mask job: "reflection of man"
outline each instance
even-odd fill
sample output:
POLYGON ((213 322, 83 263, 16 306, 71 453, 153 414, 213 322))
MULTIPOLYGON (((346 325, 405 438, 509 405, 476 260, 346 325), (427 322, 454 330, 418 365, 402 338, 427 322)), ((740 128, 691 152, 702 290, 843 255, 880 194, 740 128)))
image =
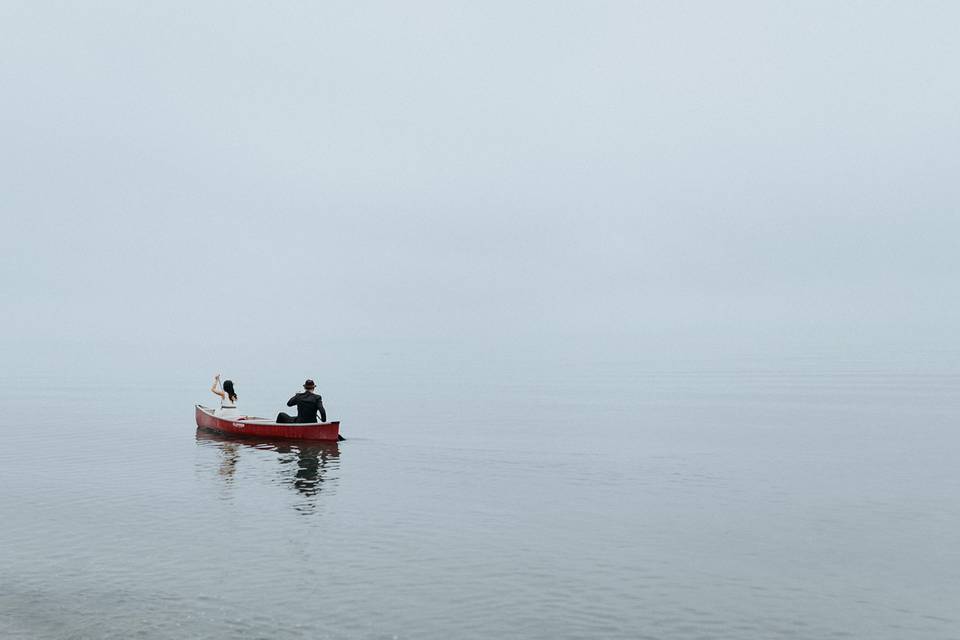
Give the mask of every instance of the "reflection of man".
POLYGON ((305 391, 294 395, 287 403, 288 407, 297 406, 297 415, 295 419, 284 412, 279 413, 276 420, 277 423, 316 423, 318 412, 322 422, 326 422, 326 413, 322 403, 322 397, 314 393, 315 385, 313 380, 307 379, 303 386, 305 391))

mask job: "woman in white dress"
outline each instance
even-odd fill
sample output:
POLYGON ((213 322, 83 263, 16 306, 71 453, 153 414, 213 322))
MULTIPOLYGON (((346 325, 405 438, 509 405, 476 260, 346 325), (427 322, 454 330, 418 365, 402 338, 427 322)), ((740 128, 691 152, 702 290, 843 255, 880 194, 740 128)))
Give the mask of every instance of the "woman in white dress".
POLYGON ((217 374, 214 378, 213 384, 211 388, 211 392, 221 397, 221 407, 214 413, 218 416, 225 417, 235 417, 239 415, 237 411, 237 396, 235 392, 233 383, 230 379, 222 382, 222 390, 217 388, 220 382, 220 374, 217 374))

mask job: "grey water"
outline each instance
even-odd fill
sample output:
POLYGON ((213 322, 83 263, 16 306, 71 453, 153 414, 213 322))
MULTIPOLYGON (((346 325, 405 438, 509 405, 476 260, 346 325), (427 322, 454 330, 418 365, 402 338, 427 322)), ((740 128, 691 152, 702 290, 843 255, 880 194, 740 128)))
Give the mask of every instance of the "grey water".
MULTIPOLYGON (((781 638, 960 638, 960 370, 885 363, 789 360, 654 364, 616 362, 509 363, 482 371, 391 365, 388 359, 339 383, 316 376, 331 416, 342 420, 345 443, 320 445, 232 439, 196 431, 192 404, 212 401, 207 371, 143 381, 105 375, 50 385, 45 375, 4 373, 0 393, 0 635, 4 639, 91 638, 728 638, 742 640, 781 638)), ((236 378, 243 410, 267 415, 279 410, 300 380, 236 378)))

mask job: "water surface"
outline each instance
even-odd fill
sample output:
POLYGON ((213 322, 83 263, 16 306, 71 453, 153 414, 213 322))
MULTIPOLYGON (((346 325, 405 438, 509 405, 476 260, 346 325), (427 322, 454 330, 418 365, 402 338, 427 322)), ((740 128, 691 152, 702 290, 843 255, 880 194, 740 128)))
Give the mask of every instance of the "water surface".
MULTIPOLYGON (((195 431, 192 402, 211 400, 203 383, 173 379, 157 385, 148 408, 135 386, 88 379, 60 390, 53 411, 43 379, 6 376, 0 398, 0 635, 4 638, 732 638, 960 638, 960 566, 959 375, 946 371, 789 363, 658 367, 605 363, 518 367, 489 374, 383 368, 352 373, 350 393, 322 391, 331 414, 342 419, 347 442, 322 445, 236 440, 195 431)), ((237 381, 247 408, 265 414, 279 410, 291 389, 289 380, 237 381)))

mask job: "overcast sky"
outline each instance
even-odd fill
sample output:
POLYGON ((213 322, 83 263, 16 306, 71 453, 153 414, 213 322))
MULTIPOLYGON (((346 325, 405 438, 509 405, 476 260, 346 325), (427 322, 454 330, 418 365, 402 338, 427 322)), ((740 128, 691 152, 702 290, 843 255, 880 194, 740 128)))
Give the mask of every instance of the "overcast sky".
POLYGON ((952 2, 255 2, 0 2, 1 341, 9 358, 47 343, 146 343, 162 349, 258 347, 262 355, 284 339, 301 339, 317 350, 352 344, 441 344, 448 349, 525 345, 627 354, 660 345, 750 344, 936 341, 955 349, 960 263, 960 5, 952 2))

